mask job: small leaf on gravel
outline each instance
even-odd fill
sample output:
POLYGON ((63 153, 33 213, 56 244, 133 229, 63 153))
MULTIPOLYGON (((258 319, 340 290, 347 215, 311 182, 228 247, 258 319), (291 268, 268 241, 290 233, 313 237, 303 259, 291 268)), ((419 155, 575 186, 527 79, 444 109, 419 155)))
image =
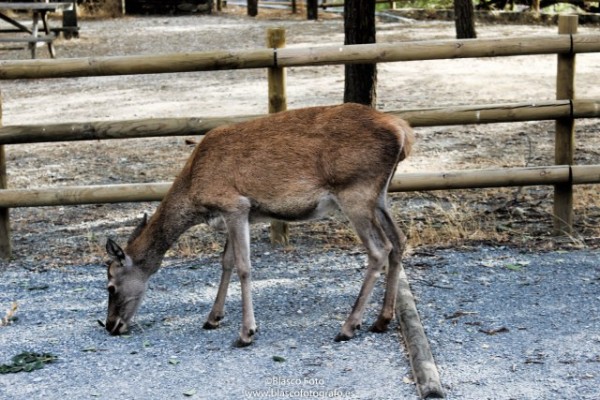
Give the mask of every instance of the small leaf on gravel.
POLYGON ((278 362, 284 362, 287 360, 284 357, 275 355, 275 356, 272 357, 273 361, 278 362))
POLYGON ((45 363, 50 363, 56 360, 56 356, 49 353, 42 353, 44 354, 29 352, 24 352, 17 355, 12 358, 12 364, 6 364, 0 365, 0 374, 23 372, 31 372, 31 371, 43 368, 45 363))
POLYGON ((444 315, 444 318, 447 319, 454 319, 470 315, 474 315, 478 314, 478 312, 459 310, 452 314, 448 314, 444 315))
POLYGON ((148 340, 144 340, 143 343, 143 347, 147 348, 152 346, 151 342, 148 340))
POLYGON ((43 285, 33 286, 31 286, 27 288, 28 291, 45 290, 49 288, 49 285, 45 284, 41 284, 43 285))
POLYGON ((189 389, 183 392, 183 395, 189 397, 194 396, 196 393, 197 392, 196 389, 192 388, 193 389, 189 389))
POLYGON ((517 264, 506 264, 505 267, 506 268, 512 271, 520 271, 522 270, 522 266, 517 264))
POLYGON ((174 365, 178 365, 180 362, 180 360, 174 357, 173 357, 168 360, 169 364, 174 365))
POLYGON ((98 351, 96 347, 92 346, 82 349, 83 352, 96 352, 98 351))
POLYGON ((501 328, 493 329, 479 329, 479 332, 484 333, 488 335, 494 335, 500 333, 507 333, 511 331, 508 328, 504 327, 499 327, 501 328))

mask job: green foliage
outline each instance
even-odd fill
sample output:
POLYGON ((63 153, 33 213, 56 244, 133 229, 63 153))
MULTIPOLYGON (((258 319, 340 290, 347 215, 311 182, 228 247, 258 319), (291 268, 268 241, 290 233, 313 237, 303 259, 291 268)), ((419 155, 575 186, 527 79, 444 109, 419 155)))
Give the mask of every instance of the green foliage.
POLYGON ((24 352, 17 355, 12 358, 12 364, 6 364, 0 365, 0 373, 4 374, 22 372, 31 372, 31 371, 43 368, 46 363, 54 362, 58 357, 49 353, 42 353, 24 352))
POLYGON ((542 8, 541 11, 545 13, 567 14, 568 13, 585 13, 585 10, 583 10, 579 7, 575 5, 567 3, 555 3, 555 4, 542 8))
MULTIPOLYGON (((428 9, 453 9, 453 0, 404 0, 396 3, 396 8, 405 8, 428 9)), ((390 5, 387 3, 380 3, 376 5, 376 11, 382 11, 390 9, 390 5)))

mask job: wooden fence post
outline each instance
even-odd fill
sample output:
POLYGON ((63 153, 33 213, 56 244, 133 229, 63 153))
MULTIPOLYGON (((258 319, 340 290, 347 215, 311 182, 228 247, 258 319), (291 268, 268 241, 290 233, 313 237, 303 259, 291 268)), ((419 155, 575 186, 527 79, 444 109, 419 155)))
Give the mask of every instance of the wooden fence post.
MULTIPOLYGON (((554 190, 553 223, 555 235, 571 234, 573 227, 573 184, 569 183, 555 185, 554 190)), ((555 145, 555 165, 572 165, 574 160, 574 131, 575 121, 572 115, 569 117, 556 120, 555 145)), ((573 100, 575 96, 575 75, 576 57, 572 50, 569 54, 559 54, 557 65, 557 86, 556 95, 558 100, 573 100)), ((578 15, 561 15, 558 22, 559 34, 577 34, 578 20, 578 15)))
MULTIPOLYGON (((5 259, 9 259, 12 255, 10 231, 9 210, 8 208, 0 208, 0 258, 5 259)), ((7 188, 7 180, 6 161, 4 145, 0 145, 0 190, 7 188)), ((0 128, 2 125, 2 97, 0 92, 0 128)))
MULTIPOLYGON (((285 68, 275 66, 268 68, 268 92, 269 114, 287 110, 286 85, 286 73, 285 68)), ((270 228, 270 238, 272 244, 279 244, 285 246, 289 244, 289 225, 281 221, 272 221, 270 228)), ((285 47, 286 40, 284 28, 271 28, 267 30, 267 47, 272 48, 280 48, 285 47)))

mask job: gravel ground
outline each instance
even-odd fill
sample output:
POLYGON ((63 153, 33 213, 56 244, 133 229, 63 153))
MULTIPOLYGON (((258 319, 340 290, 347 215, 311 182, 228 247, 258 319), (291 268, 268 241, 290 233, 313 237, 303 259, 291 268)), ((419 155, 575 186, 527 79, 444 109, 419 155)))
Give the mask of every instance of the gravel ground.
MULTIPOLYGON (((197 262, 181 262, 171 258, 151 281, 149 292, 129 337, 109 337, 96 321, 105 317, 106 300, 104 271, 100 265, 72 266, 44 271, 22 265, 9 268, 0 273, 0 305, 18 302, 17 321, 0 329, 0 363, 9 363, 11 357, 24 351, 55 354, 59 360, 33 372, 0 375, 0 390, 3 399, 82 399, 112 397, 127 399, 183 398, 192 393, 194 398, 209 399, 330 397, 366 399, 417 399, 405 350, 396 327, 385 335, 361 331, 353 341, 337 344, 333 340, 358 291, 364 271, 364 253, 321 248, 321 244, 306 241, 288 250, 272 250, 267 243, 266 227, 254 234, 264 238, 253 246, 255 302, 260 333, 252 347, 241 349, 231 347, 241 318, 238 280, 234 279, 227 305, 228 313, 221 329, 205 332, 201 327, 216 292, 220 262, 215 254, 201 255, 197 262)), ((597 399, 600 380, 600 269, 597 251, 530 253, 508 248, 480 247, 462 251, 448 250, 417 252, 407 257, 406 266, 448 399, 597 399)), ((364 319, 367 324, 375 319, 384 286, 379 284, 364 319)))

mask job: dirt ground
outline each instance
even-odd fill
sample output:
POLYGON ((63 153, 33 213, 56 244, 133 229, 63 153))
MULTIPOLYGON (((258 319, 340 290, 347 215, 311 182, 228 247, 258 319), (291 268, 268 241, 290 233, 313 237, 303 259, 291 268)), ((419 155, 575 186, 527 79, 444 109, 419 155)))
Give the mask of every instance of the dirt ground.
MULTIPOLYGON (((4 125, 116 120, 158 117, 196 117, 266 113, 267 107, 266 70, 243 70, 192 73, 68 79, 3 81, 0 85, 4 125)), ((552 188, 540 187, 397 194, 391 200, 397 218, 409 234, 412 246, 469 246, 484 242, 551 249, 558 247, 598 247, 599 239, 600 198, 595 186, 579 186, 575 195, 575 235, 564 240, 550 237, 552 188)), ((266 28, 276 26, 286 27, 288 47, 343 44, 343 20, 335 14, 317 21, 307 21, 278 12, 251 19, 236 11, 210 16, 144 17, 81 21, 81 38, 57 41, 58 57, 108 56, 264 47, 266 28)), ((542 101, 555 99, 556 55, 379 64, 378 71, 378 109, 393 110, 440 106, 542 101)), ((10 188, 168 181, 175 176, 192 150, 185 137, 8 146, 7 151, 10 188)), ((102 261, 105 236, 126 237, 140 214, 152 211, 157 204, 129 204, 17 209, 11 210, 15 260, 41 267, 102 261)), ((418 143, 411 158, 400 165, 399 172, 432 172, 473 168, 553 165, 553 122, 522 123, 424 128, 417 129, 418 143)), ((343 97, 343 66, 289 68, 288 73, 288 108, 340 103, 343 97)), ((378 42, 454 38, 454 27, 452 22, 378 22, 378 42)), ((600 54, 578 54, 576 91, 579 98, 600 98, 600 54)), ((598 120, 577 121, 577 164, 600 164, 598 120)), ((344 223, 333 221, 328 226, 300 224, 293 228, 292 236, 307 229, 317 231, 325 246, 352 246, 356 243, 344 223)), ((556 34, 556 26, 494 25, 478 25, 479 38, 556 34)), ((178 257, 192 257, 200 248, 220 249, 206 228, 198 227, 182 238, 174 250, 178 257)), ((27 59, 28 51, 0 51, 1 59, 27 59)), ((597 31, 597 27, 582 27, 580 33, 597 31)))

